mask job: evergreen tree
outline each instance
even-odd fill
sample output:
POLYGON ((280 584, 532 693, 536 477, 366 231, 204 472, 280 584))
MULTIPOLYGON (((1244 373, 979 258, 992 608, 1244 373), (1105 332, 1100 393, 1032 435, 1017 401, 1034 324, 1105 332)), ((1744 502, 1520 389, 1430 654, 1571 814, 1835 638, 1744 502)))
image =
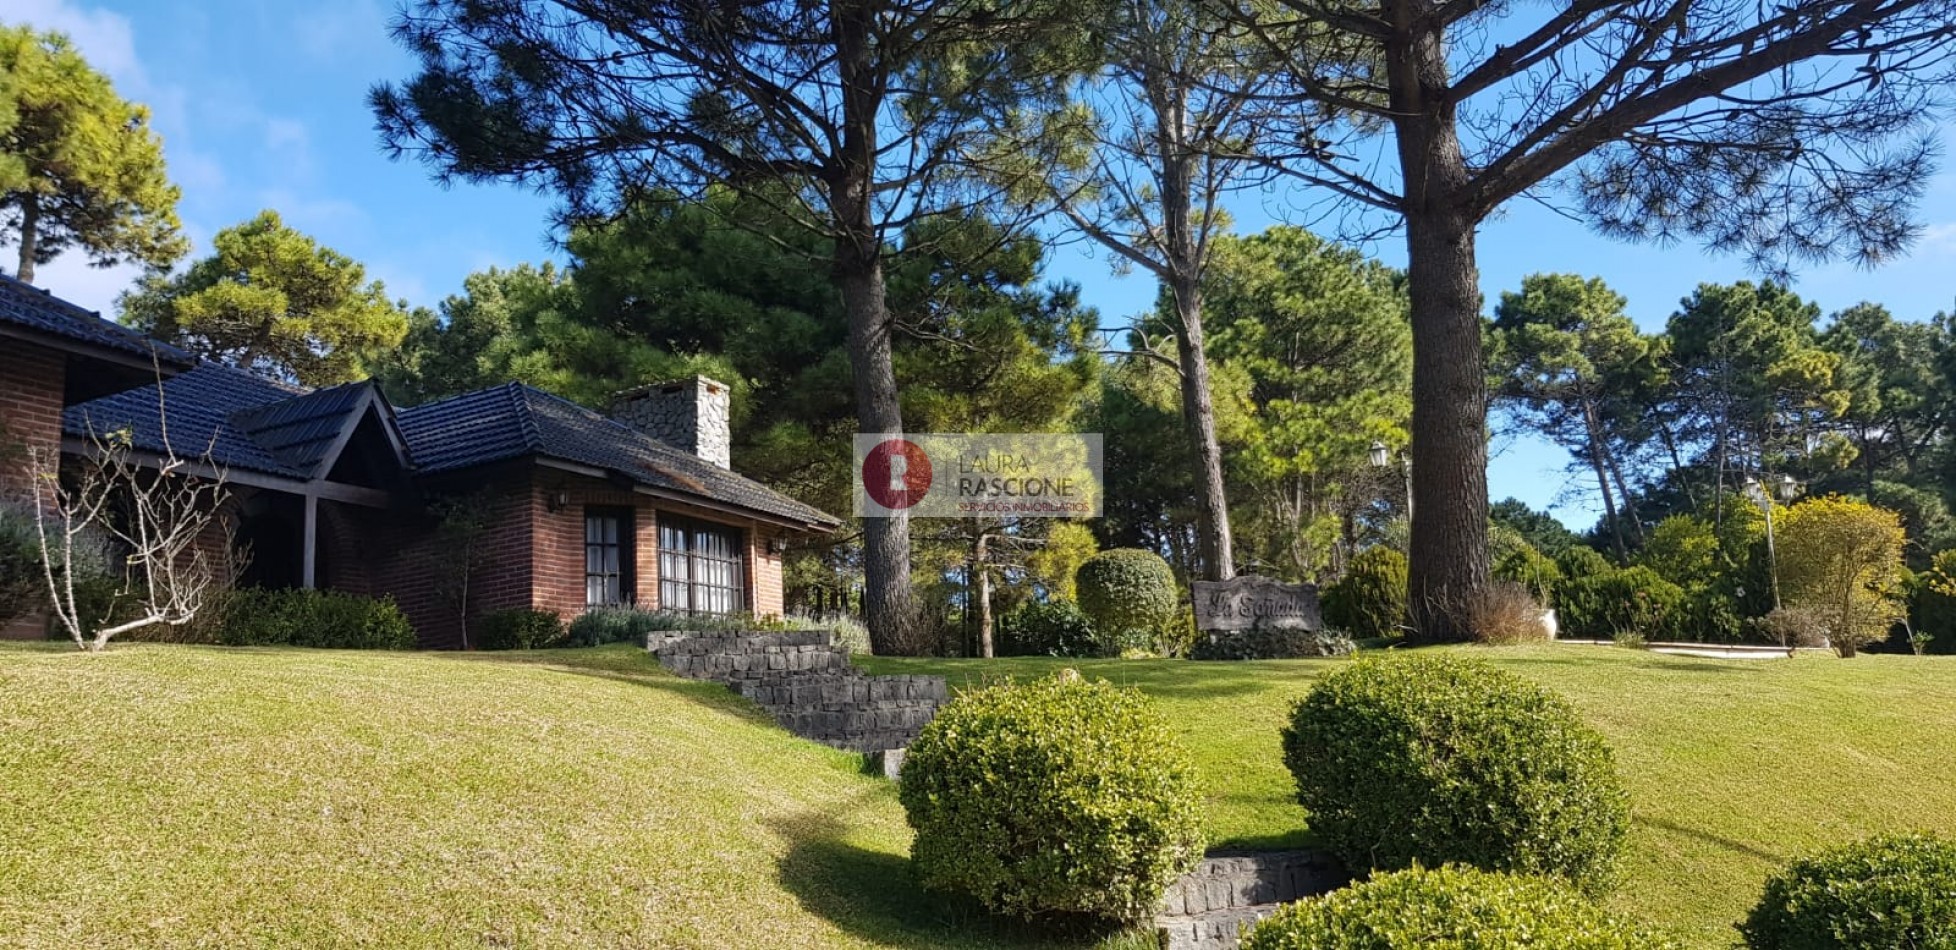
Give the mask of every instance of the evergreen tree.
POLYGON ((407 335, 409 320, 404 304, 389 300, 380 281, 367 282, 364 266, 285 225, 277 212, 266 210, 248 222, 218 232, 213 253, 177 276, 151 275, 119 300, 123 322, 207 358, 311 387, 327 386, 363 379, 407 335))
POLYGON ((149 126, 149 109, 120 98, 107 78, 89 66, 66 36, 0 25, 0 241, 18 247, 16 278, 31 284, 36 268, 72 248, 82 250, 97 267, 134 261, 158 270, 169 267, 188 250, 176 213, 179 191, 167 178, 161 140, 149 126))

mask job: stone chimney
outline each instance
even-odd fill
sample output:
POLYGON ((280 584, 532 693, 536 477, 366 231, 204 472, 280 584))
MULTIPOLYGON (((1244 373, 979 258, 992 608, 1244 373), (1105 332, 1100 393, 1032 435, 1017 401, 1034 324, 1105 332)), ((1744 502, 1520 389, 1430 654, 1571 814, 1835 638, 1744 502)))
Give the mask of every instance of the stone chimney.
POLYGON ((611 412, 614 418, 665 443, 723 468, 730 468, 730 393, 727 385, 703 376, 649 384, 615 394, 611 412))

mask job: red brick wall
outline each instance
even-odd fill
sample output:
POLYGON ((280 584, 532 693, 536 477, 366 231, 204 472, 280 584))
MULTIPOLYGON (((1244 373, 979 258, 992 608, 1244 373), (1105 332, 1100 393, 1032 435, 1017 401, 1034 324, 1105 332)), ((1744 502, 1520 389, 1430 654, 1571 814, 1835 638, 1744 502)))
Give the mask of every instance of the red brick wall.
POLYGON ((635 593, 640 604, 655 605, 657 594, 657 516, 650 498, 597 479, 540 469, 531 482, 534 578, 530 604, 537 609, 555 610, 567 620, 584 611, 586 605, 584 533, 586 508, 597 506, 632 509, 635 539, 633 552, 635 593), (558 494, 566 496, 566 502, 551 512, 551 500, 558 494))
MULTIPOLYGON (((458 555, 440 535, 436 517, 425 511, 394 511, 322 501, 320 525, 325 572, 318 580, 321 586, 376 596, 392 596, 416 629, 420 647, 454 649, 463 646, 463 628, 454 602, 443 590, 451 579, 442 572, 458 555)), ((478 560, 469 585, 470 614, 475 615, 529 605, 531 578, 529 497, 526 478, 505 479, 494 482, 487 510, 487 529, 478 543, 478 560)))
MULTIPOLYGON (((767 550, 778 529, 704 509, 658 501, 602 480, 541 468, 498 481, 482 561, 471 587, 471 615, 521 607, 556 611, 568 621, 585 610, 584 518, 587 506, 626 507, 634 511, 634 575, 638 603, 651 609, 658 606, 658 521, 662 511, 740 527, 747 535, 749 602, 756 615, 779 615, 782 610, 781 559, 767 550), (561 494, 565 500, 552 511, 554 497, 561 494)), ((384 511, 322 501, 320 528, 326 571, 318 580, 324 586, 376 596, 391 595, 415 625, 423 647, 460 648, 462 629, 452 603, 440 595, 438 566, 455 557, 436 536, 436 520, 428 514, 384 511)))
POLYGON ((779 617, 783 611, 783 580, 781 556, 770 551, 768 542, 786 534, 782 529, 762 525, 749 533, 750 606, 757 617, 779 617))
MULTIPOLYGON (((0 427, 0 501, 30 502, 36 489, 26 452, 29 447, 58 454, 65 373, 65 358, 61 353, 17 340, 0 341, 0 427)), ((0 625, 0 639, 40 639, 47 620, 39 611, 0 625)))
POLYGON ((59 452, 66 360, 61 353, 11 338, 0 344, 0 424, 4 424, 6 445, 0 445, 0 498, 27 500, 34 486, 24 452, 29 448, 59 452))
POLYGON ((781 558, 768 552, 767 542, 779 529, 712 510, 658 500, 592 478, 540 469, 533 482, 534 589, 531 603, 535 608, 556 610, 568 619, 585 609, 584 560, 584 510, 590 506, 625 507, 633 509, 636 540, 634 555, 637 604, 647 608, 658 608, 658 522, 661 512, 734 526, 743 530, 748 544, 747 581, 750 609, 757 615, 778 616, 782 611, 781 558), (550 512, 548 502, 557 494, 567 499, 557 512, 550 512))

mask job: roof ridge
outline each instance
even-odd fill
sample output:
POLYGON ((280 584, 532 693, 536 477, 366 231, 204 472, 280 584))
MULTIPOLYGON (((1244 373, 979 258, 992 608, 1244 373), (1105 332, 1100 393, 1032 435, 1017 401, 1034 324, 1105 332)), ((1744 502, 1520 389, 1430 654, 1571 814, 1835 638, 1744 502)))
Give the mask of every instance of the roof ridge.
POLYGON ((710 469, 721 476, 729 476, 819 512, 811 505, 729 467, 724 467, 672 445, 630 424, 599 412, 568 398, 513 381, 512 386, 520 386, 527 391, 571 407, 579 412, 603 422, 670 455, 710 469))
POLYGON ((528 393, 533 392, 543 395, 549 395, 513 379, 503 387, 510 402, 523 441, 531 450, 541 452, 544 446, 541 428, 537 421, 529 404, 528 393))
POLYGON ((487 398, 506 390, 513 385, 519 385, 516 381, 512 380, 507 382, 468 390, 406 407, 395 406, 397 412, 412 413, 472 398, 487 398))

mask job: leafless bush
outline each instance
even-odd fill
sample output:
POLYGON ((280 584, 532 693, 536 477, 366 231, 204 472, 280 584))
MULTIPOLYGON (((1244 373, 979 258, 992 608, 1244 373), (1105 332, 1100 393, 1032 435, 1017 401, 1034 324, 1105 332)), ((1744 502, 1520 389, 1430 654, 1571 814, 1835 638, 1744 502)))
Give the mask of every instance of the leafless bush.
POLYGON ((1542 607, 1522 584, 1511 582, 1496 582, 1467 598, 1459 615, 1465 618, 1468 629, 1476 642, 1492 645, 1507 645, 1548 641, 1549 632, 1544 622, 1542 607))
POLYGON ((1754 621, 1755 627, 1764 637, 1789 649, 1825 646, 1829 640, 1829 624, 1825 612, 1806 606, 1783 606, 1754 621))
POLYGON ((228 497, 223 471, 205 467, 205 474, 195 474, 193 464, 168 452, 146 464, 139 462, 127 430, 95 436, 71 482, 60 478, 60 453, 30 449, 29 462, 38 488, 34 502, 36 532, 52 612, 79 648, 98 652, 115 636, 155 626, 180 627, 196 619, 212 592, 228 582, 229 537, 216 537, 217 545, 199 545, 207 533, 226 534, 218 512, 228 497), (82 586, 90 571, 86 563, 92 535, 106 538, 116 554, 108 605, 88 607, 94 599, 82 586))

